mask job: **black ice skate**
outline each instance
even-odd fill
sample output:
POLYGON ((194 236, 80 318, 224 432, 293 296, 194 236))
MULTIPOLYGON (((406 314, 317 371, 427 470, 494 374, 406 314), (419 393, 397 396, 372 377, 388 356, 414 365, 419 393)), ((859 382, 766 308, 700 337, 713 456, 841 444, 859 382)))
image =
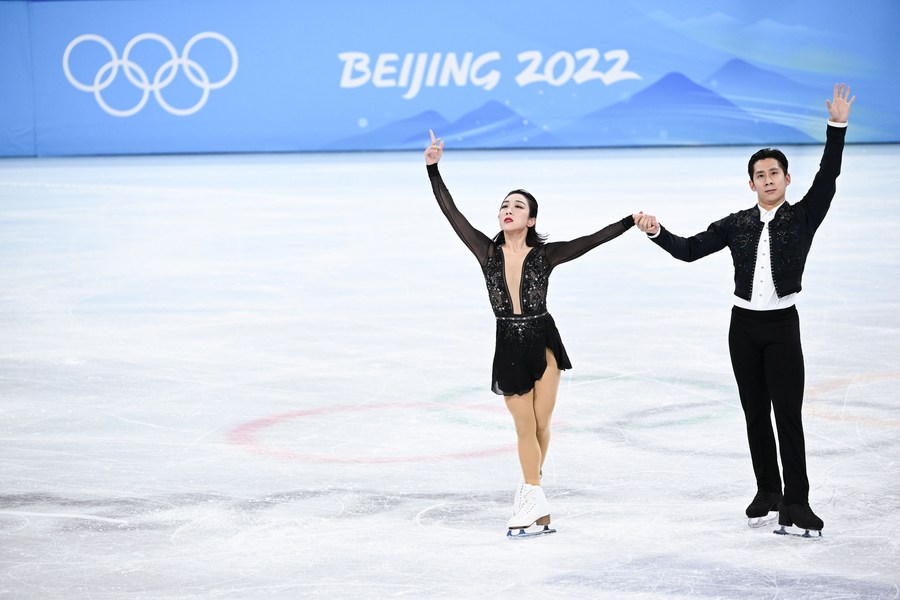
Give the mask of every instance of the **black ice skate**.
POLYGON ((749 527, 754 528, 762 527, 774 521, 778 516, 778 508, 783 496, 780 491, 774 492, 758 491, 753 500, 747 508, 746 513, 749 527))
POLYGON ((786 505, 782 503, 779 506, 779 517, 778 522, 781 527, 773 532, 780 535, 792 535, 794 536, 815 539, 822 537, 821 530, 824 524, 822 520, 813 513, 808 503, 786 505), (787 530, 786 527, 793 527, 805 530, 803 534, 793 531, 787 530))

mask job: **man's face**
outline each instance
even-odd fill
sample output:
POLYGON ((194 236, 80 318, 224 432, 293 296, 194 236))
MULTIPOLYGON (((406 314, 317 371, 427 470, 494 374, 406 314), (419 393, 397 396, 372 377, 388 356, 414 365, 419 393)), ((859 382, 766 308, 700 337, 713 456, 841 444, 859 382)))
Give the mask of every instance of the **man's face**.
POLYGON ((754 165, 752 178, 749 183, 751 189, 757 193, 758 204, 766 210, 770 210, 781 204, 785 199, 786 188, 790 183, 790 175, 784 173, 778 161, 774 158, 766 158, 757 161, 754 165))

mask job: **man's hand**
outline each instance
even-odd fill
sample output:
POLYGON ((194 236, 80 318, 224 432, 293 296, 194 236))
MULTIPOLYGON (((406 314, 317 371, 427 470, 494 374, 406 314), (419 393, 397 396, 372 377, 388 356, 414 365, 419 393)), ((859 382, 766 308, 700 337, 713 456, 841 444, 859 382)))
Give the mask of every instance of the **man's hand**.
POLYGON ((844 84, 839 84, 835 83, 832 101, 826 100, 826 104, 828 109, 831 121, 838 123, 847 123, 849 114, 850 107, 856 98, 855 95, 849 98, 850 94, 850 88, 844 84))
POLYGON ((425 151, 425 161, 427 165, 436 164, 438 163, 442 155, 444 144, 443 140, 435 137, 433 130, 429 130, 431 138, 431 144, 425 151))
POLYGON ((659 232, 660 227, 655 216, 644 214, 642 211, 633 215, 634 221, 639 230, 645 233, 653 235, 659 232))

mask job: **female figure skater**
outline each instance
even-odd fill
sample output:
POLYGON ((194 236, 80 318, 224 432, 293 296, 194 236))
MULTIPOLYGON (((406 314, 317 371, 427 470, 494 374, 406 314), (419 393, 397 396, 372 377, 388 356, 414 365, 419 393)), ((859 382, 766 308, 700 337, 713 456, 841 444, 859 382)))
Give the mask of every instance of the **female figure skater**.
POLYGON ((556 400, 561 371, 572 367, 553 319, 547 311, 546 300, 549 276, 555 266, 576 258, 597 246, 618 237, 634 225, 636 216, 630 215, 592 234, 567 242, 546 243, 535 229, 538 205, 532 194, 520 189, 510 192, 501 202, 498 219, 501 231, 492 239, 474 228, 457 208, 438 170, 444 143, 431 131, 431 145, 424 151, 427 170, 439 206, 462 241, 476 257, 483 270, 491 305, 496 317, 496 341, 492 373, 492 390, 505 398, 506 405, 513 418, 518 438, 518 454, 524 480, 517 489, 513 515, 508 522, 510 536, 515 528, 523 530, 534 524, 545 526, 541 533, 551 533, 549 506, 540 484, 541 471, 550 440, 550 421, 556 400))

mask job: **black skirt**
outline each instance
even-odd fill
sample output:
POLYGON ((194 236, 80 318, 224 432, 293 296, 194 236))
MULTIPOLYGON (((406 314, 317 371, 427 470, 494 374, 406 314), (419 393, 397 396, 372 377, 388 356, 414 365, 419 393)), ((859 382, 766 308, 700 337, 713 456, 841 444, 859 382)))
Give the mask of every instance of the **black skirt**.
POLYGON ((497 317, 496 340, 492 374, 492 391, 499 395, 522 395, 533 389, 535 381, 541 379, 547 367, 546 351, 547 347, 553 352, 560 370, 572 369, 571 364, 554 321, 548 312, 538 315, 518 315, 497 317))

